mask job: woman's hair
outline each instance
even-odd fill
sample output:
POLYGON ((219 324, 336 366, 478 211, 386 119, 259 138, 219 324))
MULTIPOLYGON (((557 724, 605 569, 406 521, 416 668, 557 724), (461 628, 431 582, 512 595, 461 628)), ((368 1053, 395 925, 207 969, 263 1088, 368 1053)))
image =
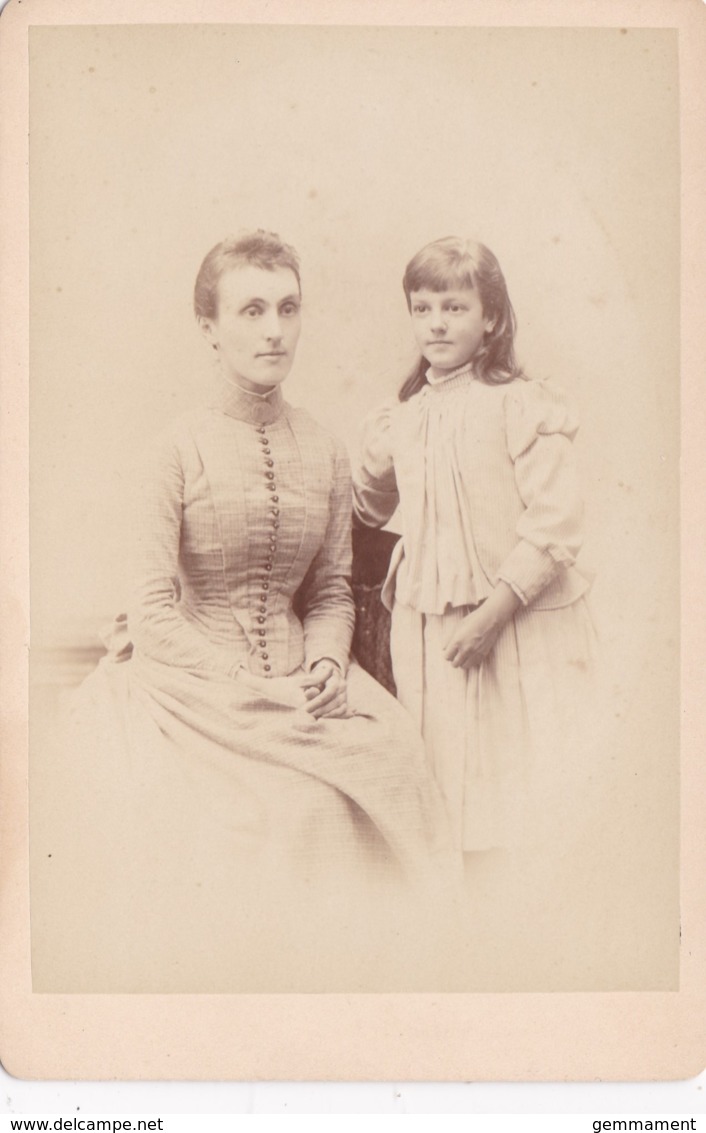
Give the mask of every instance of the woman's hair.
MULTIPOLYGON (((402 280, 408 306, 411 312, 411 293, 424 289, 439 292, 456 288, 477 288, 485 317, 494 322, 473 359, 475 370, 479 378, 489 383, 500 384, 525 375, 517 364, 514 353, 515 317, 501 269, 495 255, 482 243, 448 236, 428 244, 417 253, 408 264, 402 280)), ((407 401, 427 383, 428 362, 422 357, 404 382, 399 394, 400 401, 407 401)))
POLYGON ((194 291, 194 310, 197 317, 216 318, 218 313, 218 284, 223 274, 232 268, 249 265, 268 270, 283 268, 291 270, 295 274, 300 291, 301 287, 299 260, 294 248, 284 243, 276 233, 259 229, 227 238, 213 247, 203 260, 197 276, 194 291))

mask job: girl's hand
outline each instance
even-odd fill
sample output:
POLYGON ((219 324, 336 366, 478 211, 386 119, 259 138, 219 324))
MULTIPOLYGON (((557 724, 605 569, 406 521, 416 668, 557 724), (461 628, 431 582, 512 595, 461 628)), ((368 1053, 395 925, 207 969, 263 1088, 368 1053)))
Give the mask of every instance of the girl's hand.
POLYGON ((347 691, 345 678, 336 664, 328 659, 323 659, 316 664, 312 670, 301 679, 307 701, 305 709, 317 718, 339 718, 347 716, 347 691))
POLYGON ((450 639, 444 651, 445 658, 456 668, 468 669, 481 663, 493 648, 502 627, 484 612, 484 606, 480 606, 464 618, 450 639))
POLYGON ((444 651, 444 656, 454 667, 467 669, 480 664, 490 653, 501 631, 521 604, 519 598, 506 583, 500 581, 490 597, 464 618, 450 639, 444 651))

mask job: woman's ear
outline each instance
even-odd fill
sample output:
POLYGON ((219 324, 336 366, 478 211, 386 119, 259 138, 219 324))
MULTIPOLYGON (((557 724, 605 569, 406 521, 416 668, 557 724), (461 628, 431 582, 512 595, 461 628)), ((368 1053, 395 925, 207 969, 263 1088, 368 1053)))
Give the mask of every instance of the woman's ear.
POLYGON ((215 339, 215 333, 212 320, 204 316, 199 316, 198 323, 202 333, 214 350, 218 350, 218 345, 215 339))

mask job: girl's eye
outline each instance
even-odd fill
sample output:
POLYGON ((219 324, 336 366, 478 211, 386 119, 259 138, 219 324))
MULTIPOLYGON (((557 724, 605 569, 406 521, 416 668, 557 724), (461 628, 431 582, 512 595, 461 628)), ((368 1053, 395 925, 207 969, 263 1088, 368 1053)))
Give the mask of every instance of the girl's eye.
POLYGON ((298 305, 292 302, 287 302, 281 309, 281 313, 286 316, 293 316, 297 314, 299 310, 298 305))
POLYGON ((426 305, 420 304, 415 304, 413 307, 413 313, 417 314, 421 314, 425 313, 428 309, 426 305))

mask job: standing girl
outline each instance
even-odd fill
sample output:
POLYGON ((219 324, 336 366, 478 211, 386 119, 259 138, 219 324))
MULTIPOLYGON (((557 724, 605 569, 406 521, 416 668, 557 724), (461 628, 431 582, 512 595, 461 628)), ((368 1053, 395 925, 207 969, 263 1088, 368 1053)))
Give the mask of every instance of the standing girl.
POLYGON ((402 537, 395 550, 382 598, 392 611, 391 653, 398 696, 423 731, 429 760, 445 797, 460 850, 473 851, 524 844, 554 822, 563 785, 572 778, 578 759, 571 746, 584 705, 593 656, 593 629, 584 598, 588 583, 573 566, 582 540, 582 506, 571 447, 578 423, 559 392, 546 383, 527 379, 514 356, 515 317, 496 257, 482 244, 448 237, 427 245, 410 261, 402 281, 421 360, 400 391, 399 404, 381 408, 368 422, 355 488, 356 514, 365 525, 382 526, 398 508, 402 537))

